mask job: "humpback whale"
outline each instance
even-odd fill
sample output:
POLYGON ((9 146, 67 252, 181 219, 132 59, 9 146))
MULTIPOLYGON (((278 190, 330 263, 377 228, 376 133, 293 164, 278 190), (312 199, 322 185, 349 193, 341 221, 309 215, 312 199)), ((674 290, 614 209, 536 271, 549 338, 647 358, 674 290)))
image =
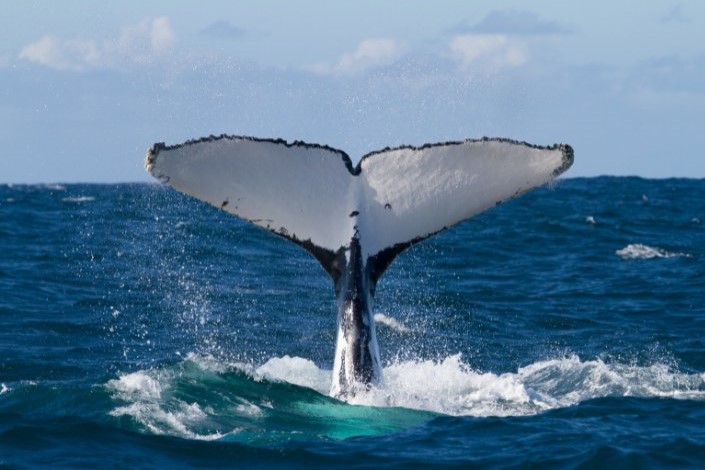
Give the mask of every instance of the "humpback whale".
POLYGON ((346 152, 323 145, 239 136, 221 135, 192 140, 176 145, 154 144, 148 151, 145 161, 146 170, 161 182, 287 239, 303 248, 316 258, 333 281, 337 308, 337 333, 331 393, 335 397, 349 397, 382 381, 382 371, 373 315, 373 301, 378 281, 395 257, 411 246, 485 210, 550 181, 568 169, 573 163, 573 149, 563 143, 545 147, 501 138, 488 138, 382 149, 363 156, 355 167, 346 152))

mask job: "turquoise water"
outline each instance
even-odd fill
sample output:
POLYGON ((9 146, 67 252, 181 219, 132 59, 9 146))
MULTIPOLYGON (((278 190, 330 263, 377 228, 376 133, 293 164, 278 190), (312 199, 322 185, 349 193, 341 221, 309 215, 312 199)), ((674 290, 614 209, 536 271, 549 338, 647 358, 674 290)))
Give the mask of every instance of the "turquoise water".
POLYGON ((375 310, 385 378, 382 385, 345 403, 328 396, 334 347, 335 309, 331 283, 314 259, 294 245, 162 186, 149 184, 0 186, 0 468, 113 466, 135 468, 212 466, 261 467, 504 467, 534 465, 542 467, 697 467, 705 465, 705 188, 704 180, 652 180, 604 177, 563 180, 496 208, 410 249, 396 260, 378 286, 375 310))

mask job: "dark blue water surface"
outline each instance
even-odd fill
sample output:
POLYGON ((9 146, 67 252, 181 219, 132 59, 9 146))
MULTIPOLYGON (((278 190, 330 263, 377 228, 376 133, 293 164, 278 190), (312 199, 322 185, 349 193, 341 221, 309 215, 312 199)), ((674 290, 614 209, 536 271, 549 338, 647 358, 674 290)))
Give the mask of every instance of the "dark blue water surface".
POLYGON ((567 179, 507 203, 416 246, 398 258, 379 284, 375 309, 384 370, 384 383, 346 404, 328 396, 334 347, 335 315, 332 284, 312 257, 288 242, 157 184, 0 186, 0 468, 67 467, 173 468, 198 466, 323 468, 504 467, 705 467, 705 180, 604 178, 567 179))

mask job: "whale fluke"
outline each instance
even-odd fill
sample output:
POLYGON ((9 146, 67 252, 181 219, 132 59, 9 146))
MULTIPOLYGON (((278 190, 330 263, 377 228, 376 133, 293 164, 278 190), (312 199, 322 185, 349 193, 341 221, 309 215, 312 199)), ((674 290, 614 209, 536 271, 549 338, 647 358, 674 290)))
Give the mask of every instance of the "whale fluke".
POLYGON ((409 247, 487 209, 550 181, 568 169, 573 161, 573 149, 565 144, 543 147, 510 140, 489 138, 384 149, 365 155, 355 167, 346 153, 326 146, 300 142, 222 135, 193 140, 172 147, 158 142, 147 153, 145 166, 154 177, 177 190, 213 205, 300 245, 314 256, 333 280, 338 301, 338 335, 331 394, 338 396, 353 394, 357 388, 381 380, 381 369, 372 313, 372 300, 378 280, 396 256, 409 247))

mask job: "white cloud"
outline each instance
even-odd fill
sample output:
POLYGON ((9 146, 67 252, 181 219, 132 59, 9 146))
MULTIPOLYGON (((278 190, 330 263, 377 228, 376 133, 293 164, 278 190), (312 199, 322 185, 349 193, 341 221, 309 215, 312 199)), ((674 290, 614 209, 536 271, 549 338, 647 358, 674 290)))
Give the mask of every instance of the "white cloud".
POLYGON ((449 46, 452 53, 466 71, 479 73, 496 72, 502 69, 519 67, 527 62, 529 57, 528 48, 526 44, 520 40, 504 34, 467 34, 457 36, 452 39, 449 46))
POLYGON ((169 49, 175 41, 175 36, 170 24, 169 19, 165 17, 160 17, 153 20, 152 23, 150 32, 152 51, 160 52, 169 49))
POLYGON ((129 64, 143 64, 152 62, 167 52, 176 40, 168 18, 160 17, 152 20, 144 20, 137 24, 124 27, 117 38, 100 43, 92 40, 65 40, 51 36, 45 36, 37 41, 26 46, 20 51, 19 58, 58 70, 82 70, 100 68, 119 68, 129 64))
POLYGON ((401 49, 397 42, 391 39, 386 39, 367 39, 362 41, 354 52, 343 54, 337 63, 333 65, 323 63, 308 67, 309 70, 319 74, 332 75, 354 75, 359 74, 371 68, 387 65, 395 61, 400 55, 401 49))
POLYGON ((139 23, 123 27, 118 38, 104 44, 105 58, 105 65, 118 67, 126 62, 142 64, 150 63, 169 50, 175 41, 175 37, 168 18, 160 17, 153 20, 144 20, 139 23))
POLYGON ((90 66, 95 66, 100 60, 100 53, 96 44, 92 41, 62 41, 52 36, 44 36, 39 40, 24 47, 19 54, 20 58, 52 68, 59 70, 78 70, 86 68, 90 66))

